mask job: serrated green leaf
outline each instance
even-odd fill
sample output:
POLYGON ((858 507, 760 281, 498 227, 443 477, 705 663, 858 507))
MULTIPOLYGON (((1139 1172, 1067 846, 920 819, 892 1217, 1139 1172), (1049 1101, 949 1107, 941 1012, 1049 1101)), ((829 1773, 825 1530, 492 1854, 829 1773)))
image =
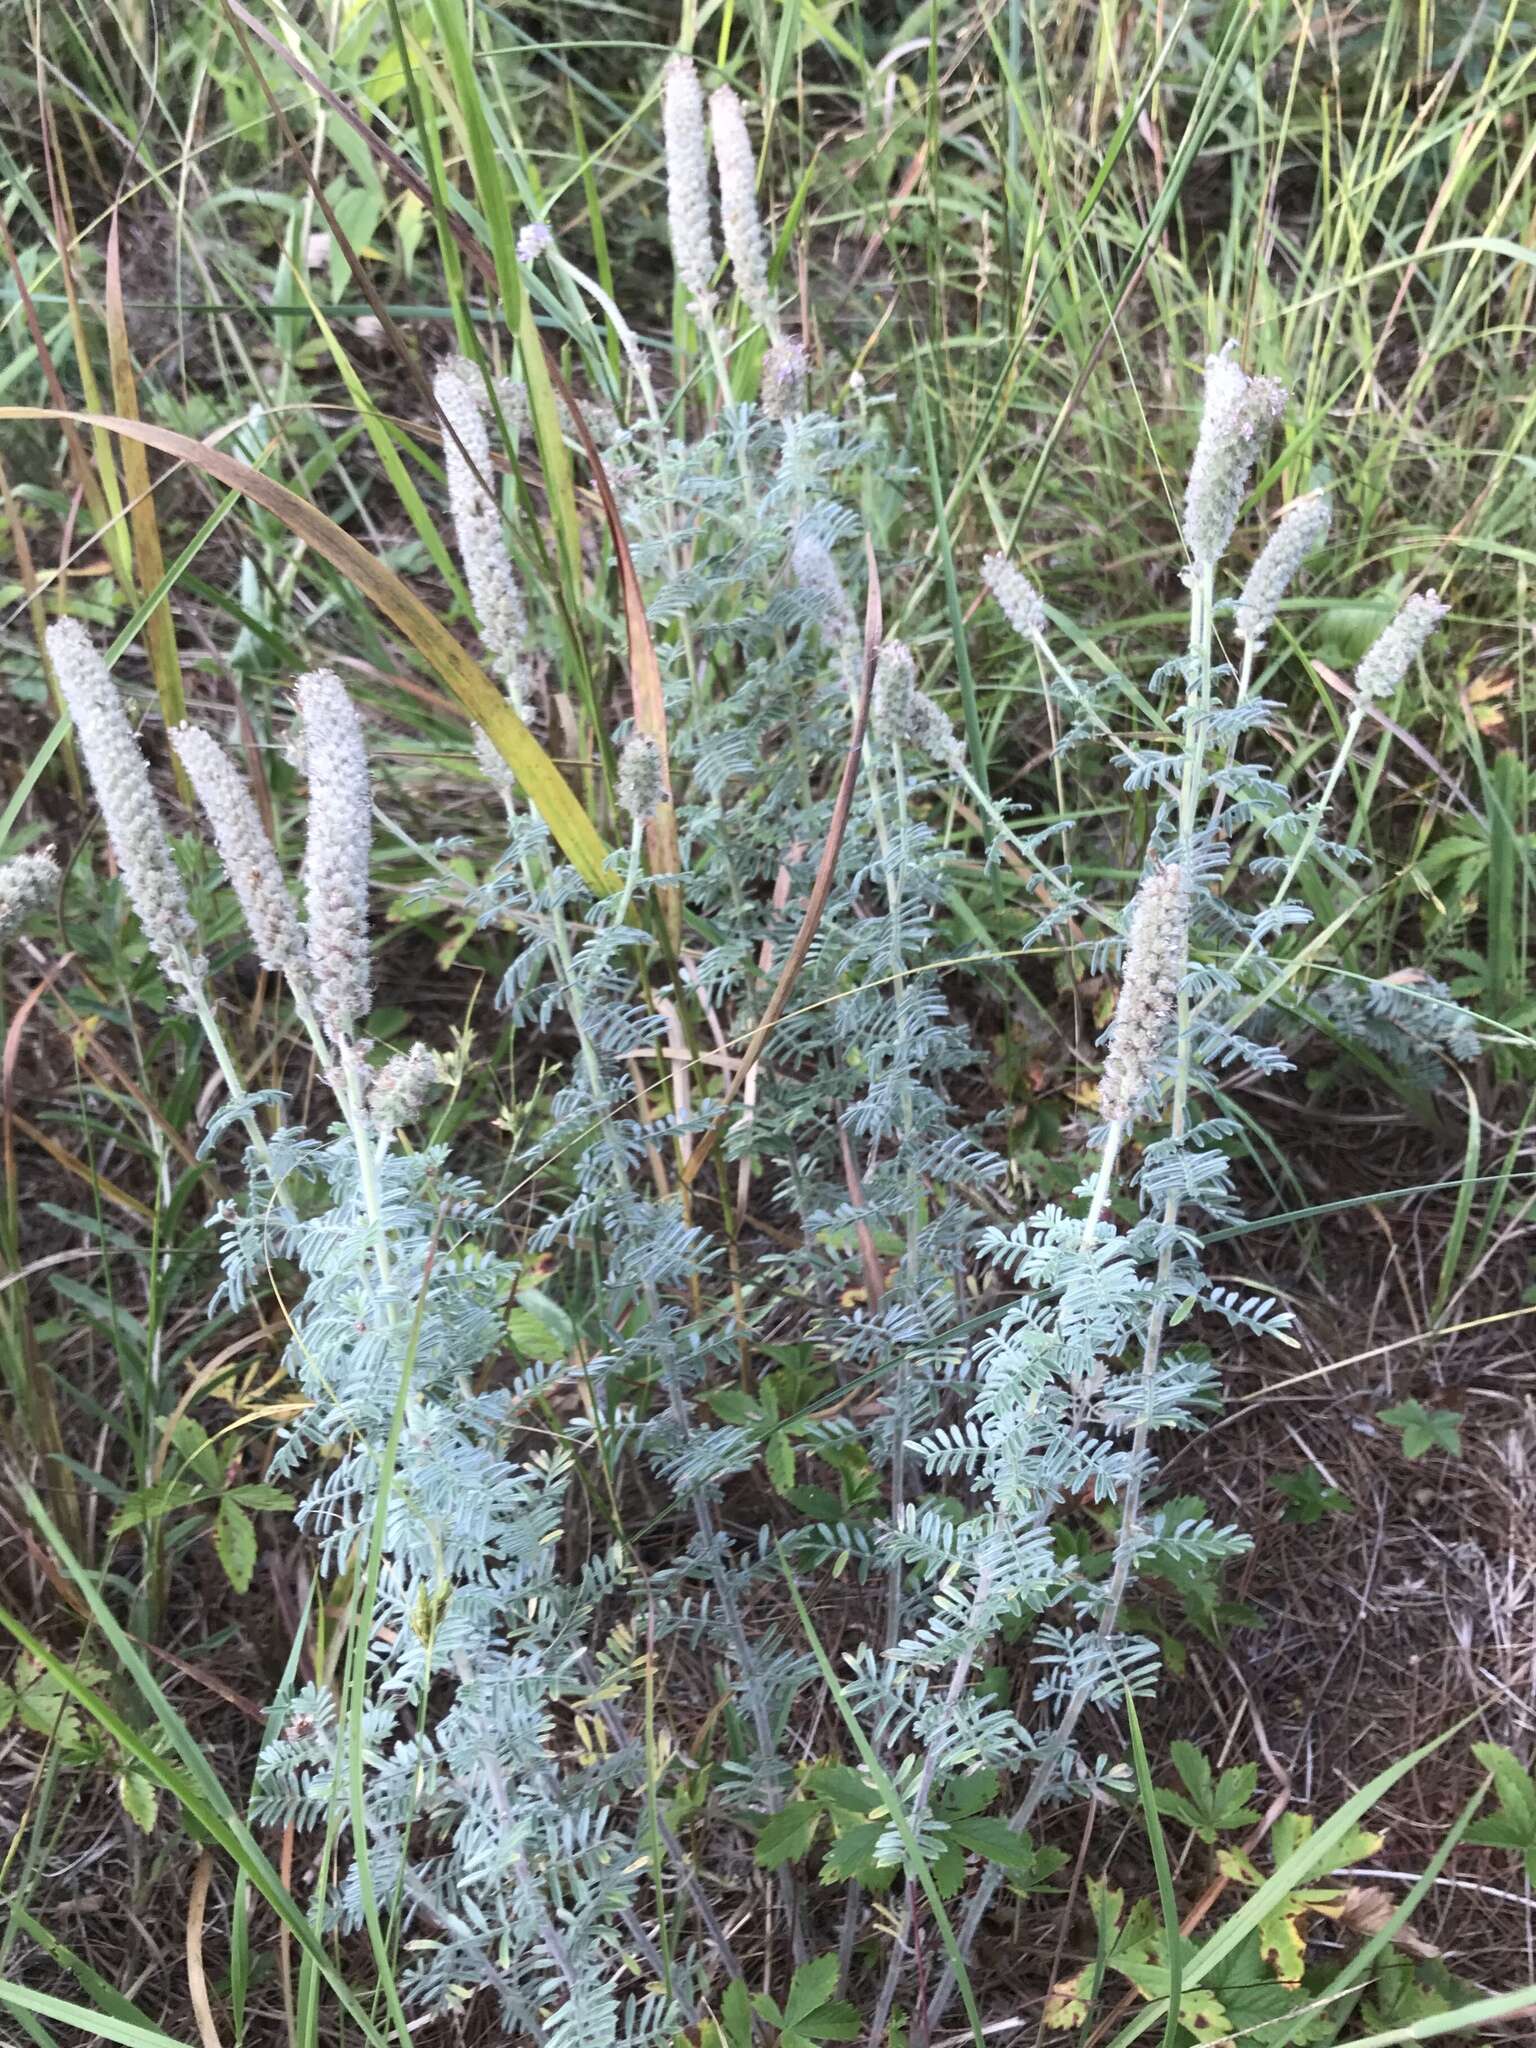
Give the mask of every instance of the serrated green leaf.
MULTIPOLYGON (((1508 1747, 1490 1742, 1472 1744, 1473 1755, 1492 1777, 1503 1820, 1519 1831, 1518 1846, 1536 1846, 1536 1783, 1508 1747)), ((1494 1823, 1476 1822, 1468 1836, 1469 1841, 1477 1839, 1477 1829, 1494 1823)))
POLYGON ((1412 1462, 1437 1448, 1454 1457, 1461 1456, 1460 1424, 1463 1418, 1460 1412, 1452 1409, 1428 1409, 1415 1399, 1377 1412, 1377 1419, 1401 1431, 1403 1455, 1412 1462))
POLYGON ((1001 1817, 979 1815, 955 1821, 953 1831, 957 1842, 1010 1872, 1023 1876, 1033 1875, 1036 1867, 1036 1849, 1028 1836, 1017 1832, 1001 1817))
POLYGON ((138 1489, 125 1497, 108 1526, 107 1536, 109 1543, 136 1528, 150 1524, 198 1499, 204 1490, 196 1482, 180 1479, 166 1479, 148 1487, 138 1489))
POLYGON ((220 1504, 213 1535, 215 1549, 230 1585, 238 1594, 248 1592, 254 1572, 257 1554, 256 1532, 251 1518, 232 1496, 225 1496, 220 1504))
POLYGON ((154 1830, 158 1813, 158 1796, 154 1784, 144 1775, 130 1770, 119 1774, 116 1779, 116 1786, 120 1802, 128 1816, 143 1833, 148 1834, 154 1830))
POLYGON ((784 2022, 787 2027, 803 2024, 808 2016, 830 1999, 836 1988, 839 1971, 838 1957, 834 1952, 812 1959, 799 1966, 793 1976, 784 2010, 784 2022))
POLYGON ((936 1802, 938 1809, 947 1816, 966 1817, 980 1813, 996 1799, 1000 1782, 998 1772, 989 1769, 972 1772, 963 1777, 948 1781, 936 1802))
POLYGON ((794 1485, 796 1465, 795 1450, 787 1429, 779 1429, 768 1437, 765 1447, 765 1465, 770 1483, 780 1496, 786 1496, 794 1485))
POLYGON ((754 1853, 757 1866, 766 1869, 774 1869, 805 1854, 810 1847, 822 1816, 821 1808, 812 1800, 794 1800, 770 1817, 759 1834, 754 1853))
POLYGON ((227 1496, 251 1511, 290 1511, 294 1505, 292 1497, 279 1487, 259 1482, 250 1482, 231 1488, 227 1496))

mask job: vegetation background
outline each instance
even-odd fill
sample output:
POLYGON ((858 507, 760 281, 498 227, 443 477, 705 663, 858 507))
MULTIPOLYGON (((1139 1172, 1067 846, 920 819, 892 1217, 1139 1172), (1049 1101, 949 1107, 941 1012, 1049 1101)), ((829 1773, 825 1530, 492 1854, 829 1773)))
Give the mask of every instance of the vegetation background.
MULTIPOLYGON (((1252 1556, 1163 1619, 1175 1678, 1145 1717, 1153 1758, 1184 1737, 1323 1812, 1415 1746, 1471 1718, 1467 1732, 1395 1788, 1381 1818, 1395 1872, 1420 1873, 1482 1776, 1472 1735, 1528 1750, 1533 1729, 1536 1434, 1530 1371, 1533 1033, 1529 586, 1536 505, 1536 20, 1526 4, 1007 0, 998 5, 463 6, 461 0, 12 4, 0 19, 1 335, 5 852, 54 843, 69 871, 65 899, 5 967, 0 1317, 8 1422, 0 1484, 0 1594, 18 1639, 48 1643, 122 1721, 91 1739, 69 1694, 0 1657, 0 1976, 135 2024, 205 2041, 255 1910, 170 1782, 150 1684, 237 1799, 312 1589, 307 1548, 261 1492, 265 1459, 291 1403, 269 1317, 207 1334, 216 1174, 196 1148, 210 1098, 187 1021, 124 1000, 136 966, 40 656, 42 625, 61 608, 96 623, 149 703, 236 716, 280 830, 295 778, 276 743, 285 691, 324 645, 370 712, 392 840, 379 846, 379 1039, 462 1047, 446 1129, 499 1196, 507 1141, 536 1122, 567 1052, 510 1031, 491 1002, 504 963, 426 847, 447 832, 494 859, 501 818, 468 763, 464 718, 359 577, 211 470, 27 408, 135 417, 253 459, 448 615, 454 595, 427 378, 470 320, 504 343, 495 293, 397 169, 448 181, 467 235, 495 257, 522 220, 542 218, 648 341, 663 392, 676 339, 655 85, 679 41, 733 81, 751 106, 779 284, 811 349, 816 387, 885 407, 891 476, 866 508, 889 606, 921 652, 955 644, 951 704, 992 793, 1055 809, 1048 712, 978 585, 981 554, 1002 544, 1032 571, 1084 669, 1146 672, 1181 634, 1176 507, 1195 434, 1198 364, 1223 334, 1294 390, 1286 475, 1260 469, 1260 502, 1327 480, 1346 513, 1310 586, 1306 659, 1285 634, 1266 692, 1287 702, 1297 777, 1338 738, 1346 674, 1380 621, 1363 599, 1423 579, 1454 607, 1434 657, 1350 766, 1346 837, 1370 856, 1357 891, 1322 907, 1344 973, 1436 977, 1484 1022, 1483 1056, 1437 1081, 1323 1040, 1297 1073, 1260 1085, 1242 1175, 1256 1217, 1222 1256, 1296 1311, 1305 1348, 1291 1368, 1235 1350, 1221 1425, 1179 1453, 1175 1480, 1256 1535, 1252 1556), (125 1529, 121 1503, 160 1480, 173 1441, 202 1482, 196 1513, 125 1529)), ((954 998, 987 1058, 972 1109, 996 1114, 1019 1185, 1051 1192, 1064 1128, 1088 1101, 1108 987, 1082 963, 1015 964, 1027 906, 981 869, 979 822, 958 809, 979 853, 951 907, 954 952, 990 956, 954 998)), ((618 590, 587 493, 529 469, 527 560, 578 620, 596 702, 626 687, 618 590), (586 538, 588 576, 557 544, 564 492, 586 538)), ((1486 1849, 1431 1887, 1414 1924, 1469 1979, 1498 1990, 1536 1977, 1530 1881, 1486 1849)), ((279 1018, 235 945, 214 954, 252 1086, 292 1069, 279 1018)), ((1089 1807, 1059 1833, 1072 1872, 1147 1855, 1124 1816, 1089 1807)), ((576 388, 592 391, 591 339, 552 292, 535 309, 576 388)), ((1143 819, 1106 777, 1094 823, 1133 859, 1143 819)), ((75 2039, 37 2003, 11 2007, 14 2040, 75 2039)), ((234 939, 206 867, 205 931, 234 939)), ((566 757, 574 788, 595 803, 594 760, 566 757)))

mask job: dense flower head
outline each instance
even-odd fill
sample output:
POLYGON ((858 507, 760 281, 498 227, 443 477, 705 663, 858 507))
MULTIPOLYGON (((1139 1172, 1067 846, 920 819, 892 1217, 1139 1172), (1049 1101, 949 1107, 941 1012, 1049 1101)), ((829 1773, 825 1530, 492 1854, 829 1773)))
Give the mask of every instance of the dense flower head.
POLYGON ((207 965, 195 951, 197 935, 184 886, 170 850, 144 756, 129 725, 118 691, 86 631, 75 621, 63 618, 48 627, 46 638, 49 657, 71 715, 124 884, 151 949, 168 979, 189 994, 202 985, 207 965))
POLYGON ((346 690, 332 671, 318 670, 299 679, 296 697, 302 726, 304 763, 310 784, 308 833, 303 867, 309 971, 314 982, 316 1011, 330 1036, 339 1043, 351 1040, 371 1005, 372 980, 368 925, 368 888, 371 839, 371 787, 361 725, 346 690))
POLYGON ((772 344, 764 358, 760 380, 760 401, 765 414, 772 419, 784 419, 804 411, 809 363, 809 357, 803 343, 795 337, 781 337, 772 344))
POLYGON ((621 752, 617 773, 616 793, 619 806, 636 824, 644 824, 667 799, 661 751, 658 742, 649 735, 637 732, 629 738, 621 752))
POLYGON ((525 224, 519 231, 516 242, 517 261, 530 266, 541 255, 553 246, 555 237, 552 229, 545 222, 532 221, 525 224))
POLYGON ((983 581, 1018 634, 1029 641, 1043 637, 1047 624, 1044 604, 1039 592, 1026 576, 1001 553, 990 553, 984 559, 982 567, 983 581))
POLYGON ((1108 1050, 1099 1089, 1100 1109, 1106 1123, 1129 1120, 1151 1077, 1161 1052, 1187 961, 1189 908, 1182 870, 1177 863, 1150 872, 1142 883, 1131 909, 1121 988, 1108 1036, 1108 1050))
POLYGON ((1375 640, 1357 666, 1354 681, 1361 699, 1384 700, 1395 694, 1411 666, 1450 609, 1432 589, 1407 599, 1387 628, 1375 640))
POLYGON ((720 194, 722 231, 737 290, 757 321, 771 334, 777 334, 778 321, 769 280, 769 250, 757 203, 755 158, 741 102, 732 88, 723 84, 710 97, 710 122, 720 194))
POLYGON ((368 1108, 371 1121, 380 1133, 390 1133, 418 1119, 441 1079, 439 1061, 431 1049, 418 1040, 408 1051, 391 1056, 375 1074, 369 1088, 368 1108))
POLYGON ((1235 606, 1235 621, 1239 635, 1255 652, 1263 647, 1281 601, 1303 562, 1322 545, 1330 529, 1332 509, 1328 495, 1318 490, 1298 498, 1286 510, 1252 568, 1235 606))
POLYGON ((663 112, 669 229, 675 268, 693 303, 706 309, 711 302, 715 257, 712 239, 708 157, 702 92, 692 60, 679 52, 669 60, 663 75, 663 112))
MULTIPOLYGON (((528 634, 527 611, 508 554, 498 506, 489 487, 493 471, 482 380, 472 364, 452 357, 437 370, 432 388, 446 428, 443 438, 444 463, 457 548, 482 638, 491 655, 493 667, 520 716, 528 713, 524 657, 528 634)), ((510 421, 513 407, 503 404, 510 421)))
POLYGON ((894 746, 910 745, 957 771, 965 767, 964 751, 947 716, 933 698, 917 687, 915 659, 904 642, 889 640, 879 650, 873 682, 870 723, 876 737, 894 746))
POLYGON ((258 809, 243 779, 215 740, 205 732, 183 724, 172 733, 173 744, 211 828, 225 871, 238 899, 262 967, 284 974, 296 990, 306 990, 309 978, 304 943, 298 918, 258 809))
POLYGON ((10 938, 58 888, 61 877, 59 868, 51 853, 46 851, 18 855, 0 865, 0 941, 10 938))
POLYGON ((1220 352, 1206 359, 1204 408, 1198 442, 1188 481, 1185 511, 1186 544, 1197 571, 1211 568, 1226 551, 1262 441, 1284 410, 1286 389, 1273 378, 1248 376, 1235 359, 1235 344, 1228 342, 1220 352))

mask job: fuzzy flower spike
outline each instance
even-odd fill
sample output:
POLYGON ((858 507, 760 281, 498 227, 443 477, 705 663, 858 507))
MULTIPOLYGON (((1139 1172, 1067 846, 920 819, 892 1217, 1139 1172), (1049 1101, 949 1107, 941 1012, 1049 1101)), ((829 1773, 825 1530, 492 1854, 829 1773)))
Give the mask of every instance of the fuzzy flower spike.
POLYGON ((1262 441, 1282 413, 1286 400, 1286 389, 1273 378, 1248 376, 1235 359, 1235 344, 1229 341, 1218 354, 1207 357, 1202 423, 1187 486, 1185 506, 1185 539, 1197 574, 1210 570, 1226 551, 1262 441))
POLYGON ((711 228, 708 151, 705 130, 703 96, 692 59, 680 53, 670 58, 663 74, 663 113, 669 230, 675 268, 695 310, 706 313, 713 303, 712 280, 716 263, 711 228))
POLYGON ((76 731, 122 878, 151 950, 168 979, 190 997, 202 988, 207 964, 196 950, 197 934, 183 882, 173 860, 143 754, 130 727, 118 691, 85 630, 74 620, 62 619, 49 626, 46 636, 47 650, 76 731))
POLYGON ((351 1042, 371 1005, 371 966, 368 929, 368 886, 371 837, 371 788, 361 725, 345 689, 332 671, 320 670, 303 676, 296 687, 304 756, 310 786, 309 823, 303 871, 306 901, 308 967, 314 983, 316 1011, 329 1036, 339 1045, 351 1042))
POLYGON ((0 865, 0 941, 7 940, 17 932, 58 888, 61 878, 59 868, 50 851, 18 855, 0 865))
POLYGON ((776 341, 779 335, 779 321, 769 281, 769 250, 756 199, 756 164, 742 104, 732 88, 723 84, 710 97, 710 121, 720 193, 722 230, 737 290, 755 319, 776 341))
POLYGON ((1304 561, 1324 543, 1331 525, 1331 502, 1326 493, 1318 491, 1301 496, 1288 507, 1253 566, 1235 606, 1236 629, 1246 645, 1256 653, 1264 647, 1266 635, 1276 618, 1281 600, 1304 561))
POLYGON ((1018 635, 1029 642, 1044 638, 1047 624, 1044 604, 1039 592, 1024 574, 1001 553, 990 553, 983 559, 982 579, 1018 635))
POLYGON ((1432 589, 1409 598, 1365 654, 1356 668, 1354 682, 1361 699, 1382 701, 1394 695, 1411 666, 1450 609, 1432 589))
POLYGON ((245 783, 217 742, 205 732, 183 724, 172 733, 174 747, 212 830, 219 855, 243 911, 260 963, 267 970, 282 973, 298 995, 308 991, 309 975, 303 937, 294 907, 257 807, 245 783))
POLYGON ((528 624, 525 604, 509 559, 498 507, 487 485, 494 474, 480 375, 473 365, 459 358, 451 358, 435 373, 433 394, 448 430, 443 437, 444 463, 457 548, 482 638, 511 704, 525 720, 529 715, 525 664, 528 624))
POLYGON ((1106 1123, 1128 1122, 1148 1085, 1160 1056, 1187 961, 1189 910, 1182 869, 1173 863, 1146 876, 1131 908, 1121 991, 1108 1034, 1108 1049, 1100 1085, 1100 1111, 1106 1123))

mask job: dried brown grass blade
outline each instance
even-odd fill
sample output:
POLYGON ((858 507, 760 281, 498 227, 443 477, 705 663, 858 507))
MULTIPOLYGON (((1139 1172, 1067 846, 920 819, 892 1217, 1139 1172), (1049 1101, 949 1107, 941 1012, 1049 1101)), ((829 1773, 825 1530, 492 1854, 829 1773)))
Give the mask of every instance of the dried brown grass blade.
POLYGON ((223 2048, 211 2006, 203 1960, 203 1933, 207 1899, 213 1871, 213 1852, 205 1847, 195 1867, 188 1900, 186 1935, 186 1964, 189 1995, 197 2021, 202 2048, 223 2048))
POLYGON ((685 1184, 692 1184, 718 1142, 724 1115, 762 1051, 768 1037, 785 1008, 823 916, 849 817, 868 720, 876 658, 883 633, 883 615, 877 565, 872 544, 866 535, 868 579, 863 674, 851 741, 841 776, 826 840, 802 921, 768 1003, 727 1086, 720 1117, 700 1139, 682 1172, 685 1184))

